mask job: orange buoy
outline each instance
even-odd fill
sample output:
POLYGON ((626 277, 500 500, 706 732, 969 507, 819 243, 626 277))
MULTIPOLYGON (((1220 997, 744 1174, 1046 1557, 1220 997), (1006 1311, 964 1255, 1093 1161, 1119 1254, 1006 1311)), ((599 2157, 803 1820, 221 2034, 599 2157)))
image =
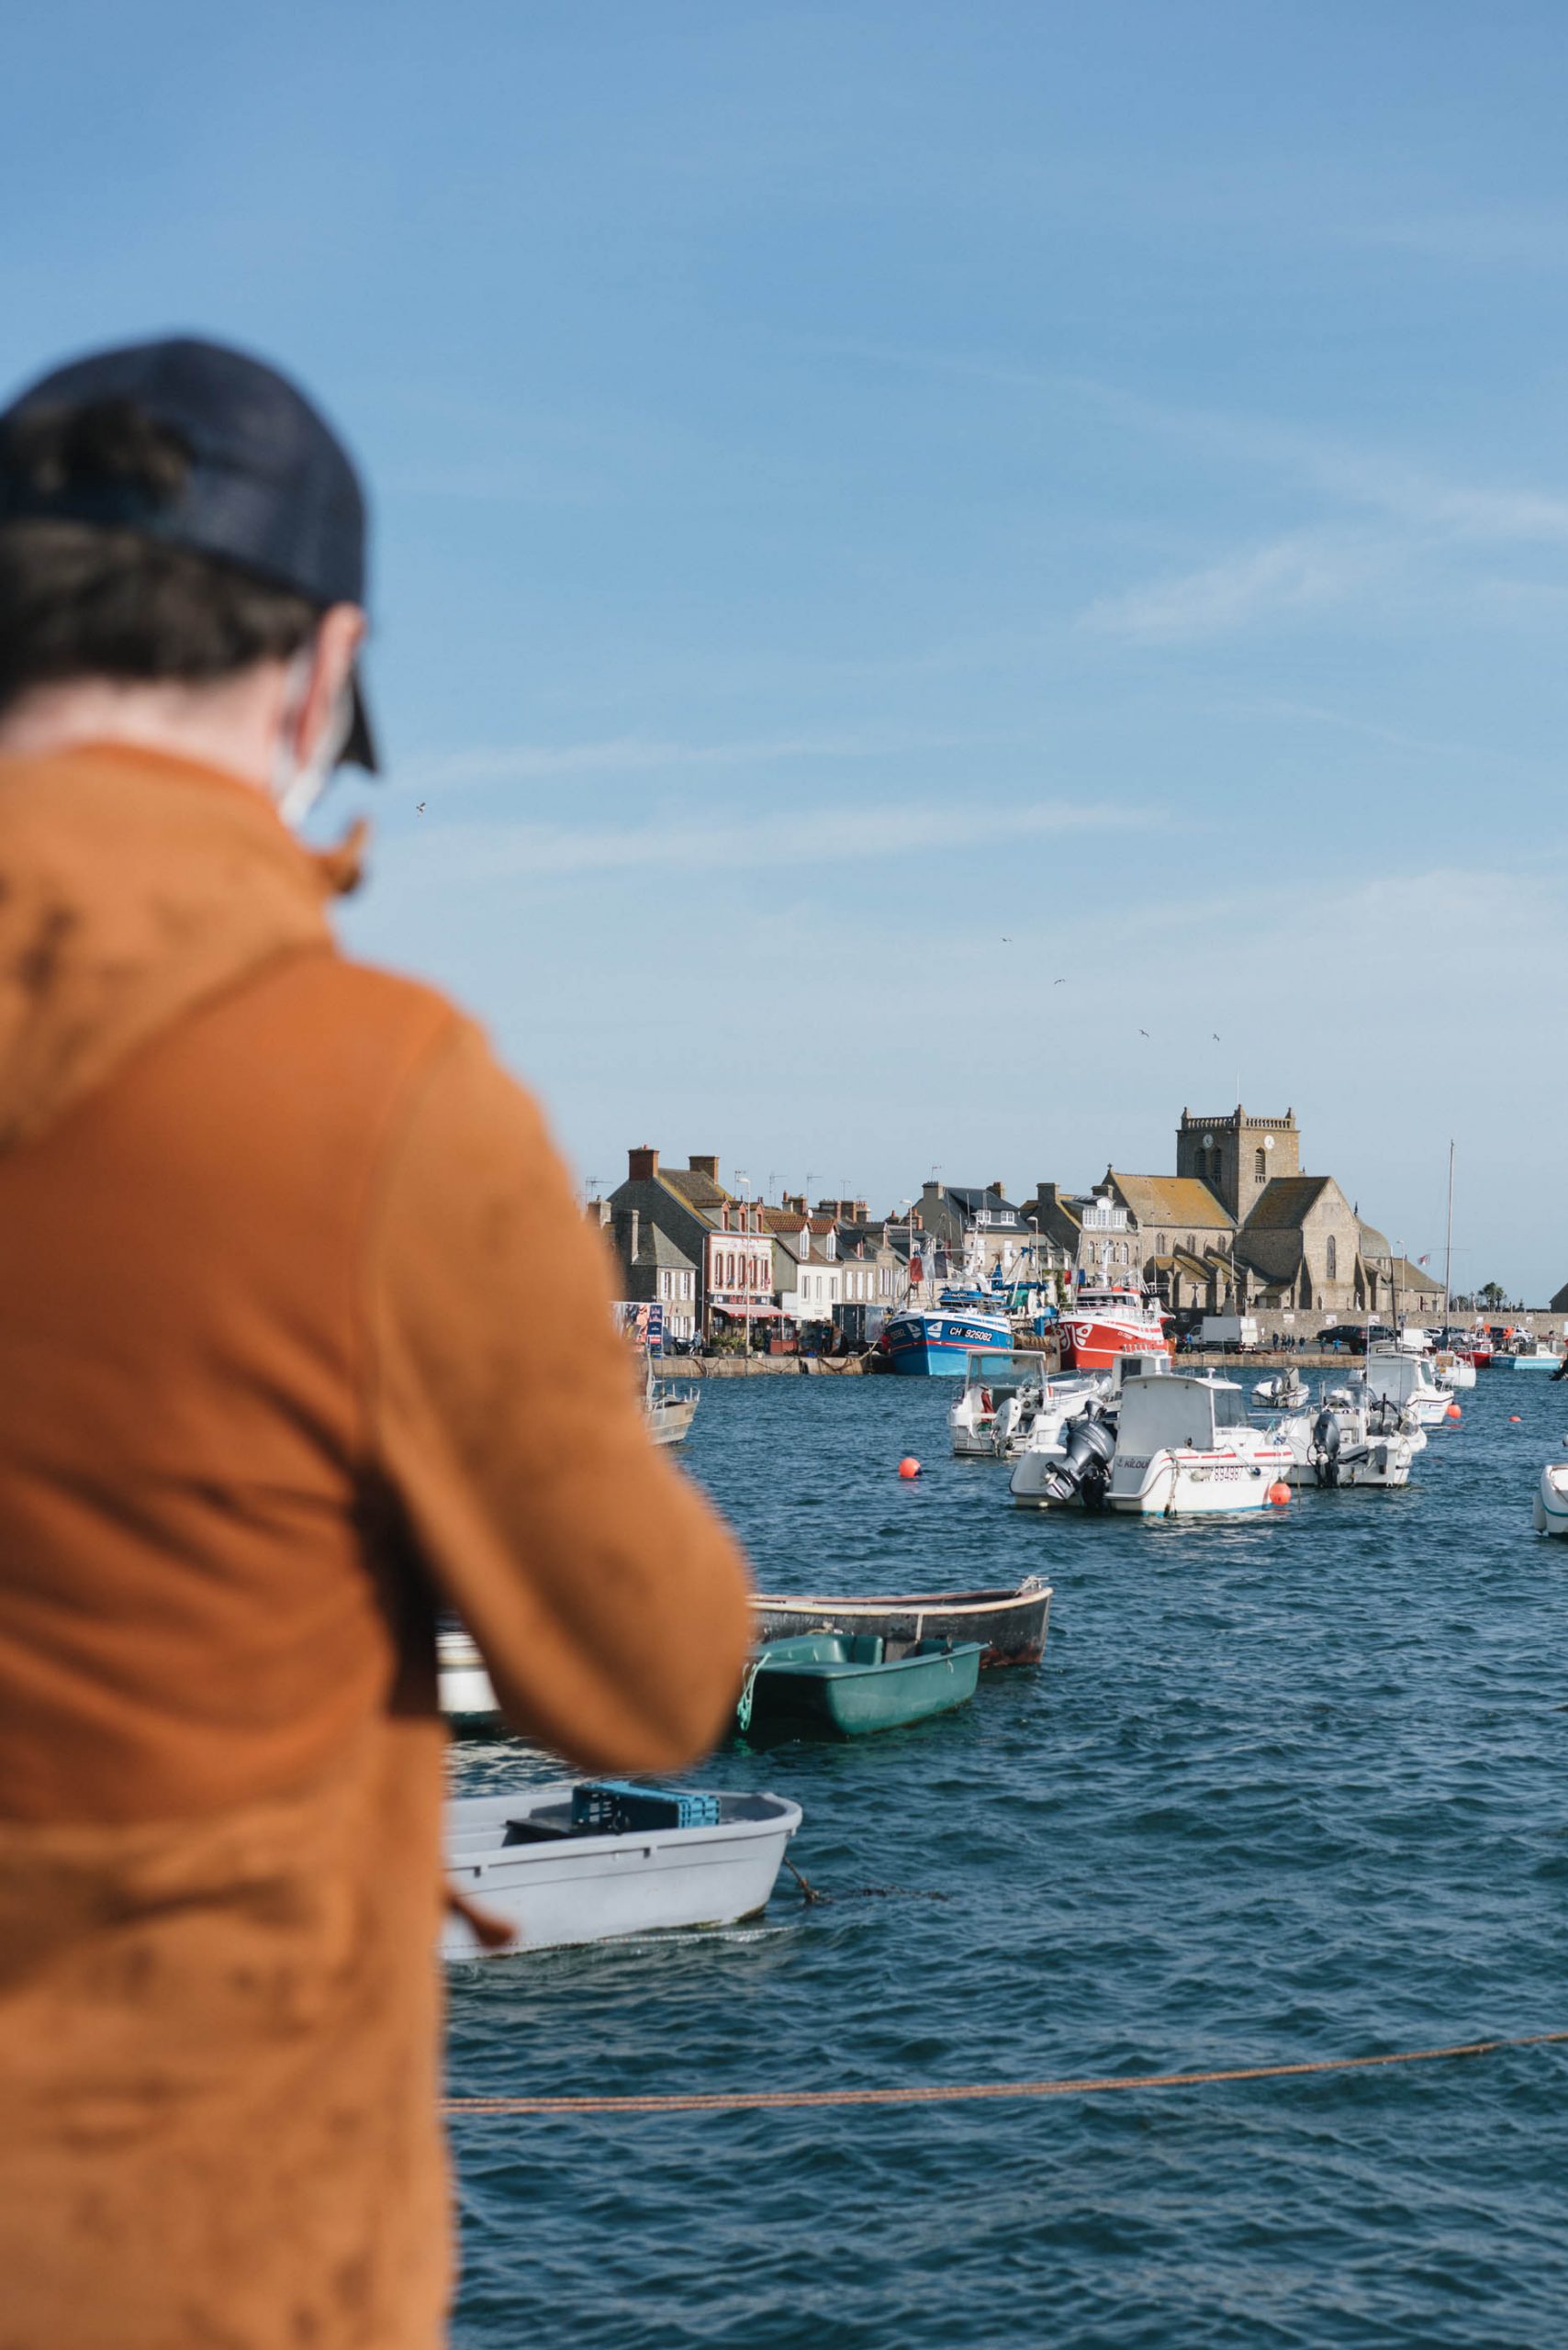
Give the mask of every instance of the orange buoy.
POLYGON ((1510 1424, 1519 1424, 1521 1420, 1521 1416, 1518 1415, 1508 1415, 1510 1424))
POLYGON ((1268 1500, 1273 1506, 1286 1506, 1291 1499, 1291 1489, 1288 1483, 1282 1480, 1271 1484, 1269 1490, 1268 1500))
POLYGON ((1445 1416, 1449 1420, 1457 1421, 1462 1417, 1462 1409, 1455 1401, 1447 1406, 1445 1416))
POLYGON ((922 1473, 920 1461, 912 1456, 906 1456, 899 1462, 898 1474, 902 1479, 910 1480, 916 1478, 922 1473))

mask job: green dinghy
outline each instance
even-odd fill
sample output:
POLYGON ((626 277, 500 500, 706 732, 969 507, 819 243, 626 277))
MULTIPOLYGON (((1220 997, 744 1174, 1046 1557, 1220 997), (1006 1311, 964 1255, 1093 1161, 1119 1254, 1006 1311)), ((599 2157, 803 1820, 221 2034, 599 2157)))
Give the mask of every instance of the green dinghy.
POLYGON ((921 1640, 890 1659, 882 1637, 825 1631, 767 1642, 754 1651, 736 1710, 737 1730, 758 1740, 801 1735, 846 1738, 906 1725, 965 1703, 975 1694, 984 1643, 921 1640))

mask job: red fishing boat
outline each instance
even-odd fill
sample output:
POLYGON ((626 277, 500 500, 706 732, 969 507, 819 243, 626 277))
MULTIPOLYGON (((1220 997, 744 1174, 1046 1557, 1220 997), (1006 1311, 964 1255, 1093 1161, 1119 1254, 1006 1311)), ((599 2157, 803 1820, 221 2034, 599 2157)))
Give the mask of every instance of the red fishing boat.
POLYGON ((1062 1311, 1059 1326, 1064 1370, 1103 1371, 1112 1368, 1118 1357, 1127 1353, 1160 1354, 1169 1351, 1165 1316, 1153 1295, 1137 1286, 1110 1284, 1077 1290, 1062 1311))

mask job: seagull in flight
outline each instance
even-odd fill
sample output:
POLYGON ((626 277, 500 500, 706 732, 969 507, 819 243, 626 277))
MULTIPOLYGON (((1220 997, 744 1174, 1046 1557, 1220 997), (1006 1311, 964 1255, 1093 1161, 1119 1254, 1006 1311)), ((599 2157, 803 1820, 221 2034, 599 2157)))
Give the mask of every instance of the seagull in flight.
POLYGON ((1140 1027, 1139 1034, 1147 1038, 1149 1036, 1149 1032, 1140 1027))
POLYGON ((1066 983, 1065 978, 1059 978, 1053 980, 1053 986, 1058 986, 1066 983))
POLYGON ((421 801, 417 807, 417 812, 420 814, 425 813, 426 803, 421 801))

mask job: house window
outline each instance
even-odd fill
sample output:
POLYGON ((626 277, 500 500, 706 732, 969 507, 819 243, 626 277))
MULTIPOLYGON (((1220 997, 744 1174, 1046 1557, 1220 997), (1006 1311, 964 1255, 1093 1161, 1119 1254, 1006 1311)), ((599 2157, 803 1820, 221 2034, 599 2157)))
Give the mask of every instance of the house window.
POLYGON ((1255 1151, 1255 1180, 1260 1183, 1266 1180, 1266 1154, 1261 1147, 1255 1151))
POLYGON ((1330 1282, 1338 1280, 1337 1262, 1337 1243, 1335 1236, 1328 1235, 1326 1246, 1326 1270, 1327 1278, 1330 1282))

